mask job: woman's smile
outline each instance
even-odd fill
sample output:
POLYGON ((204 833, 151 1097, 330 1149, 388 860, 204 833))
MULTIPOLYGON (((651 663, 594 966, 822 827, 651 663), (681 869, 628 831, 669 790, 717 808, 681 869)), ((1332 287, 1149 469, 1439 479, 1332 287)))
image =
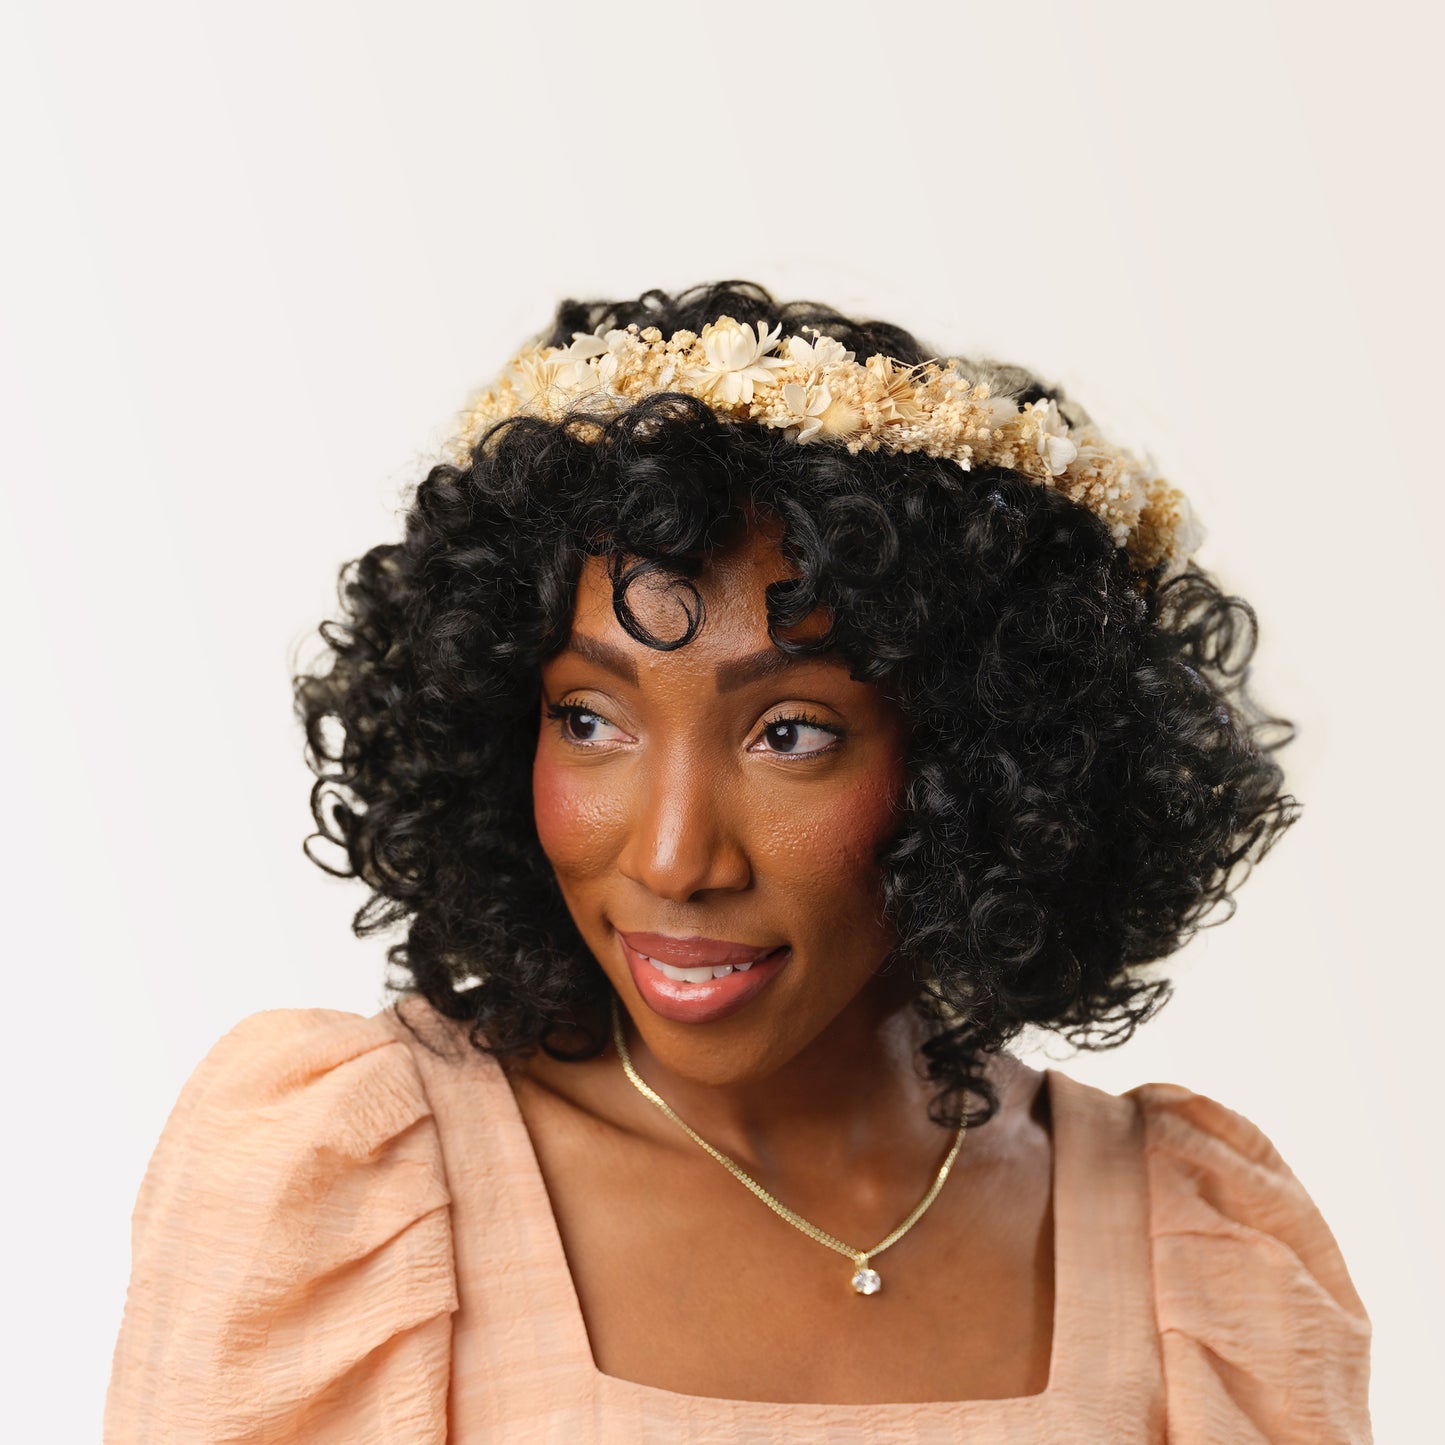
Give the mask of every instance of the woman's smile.
POLYGON ((618 934, 622 952, 639 996, 656 1015, 674 1022, 692 1024, 713 1022, 730 1016, 745 1007, 775 980, 791 960, 792 950, 786 946, 768 950, 751 950, 753 957, 741 962, 681 968, 642 953, 631 943, 631 935, 618 934))

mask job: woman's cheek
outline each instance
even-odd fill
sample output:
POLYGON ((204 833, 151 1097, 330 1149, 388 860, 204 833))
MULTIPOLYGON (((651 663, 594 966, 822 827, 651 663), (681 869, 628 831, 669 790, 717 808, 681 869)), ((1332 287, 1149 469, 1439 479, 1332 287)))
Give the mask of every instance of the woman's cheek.
POLYGON ((820 800, 814 816, 817 827, 833 846, 835 862, 852 860, 870 867, 878 846, 895 828, 900 820, 898 811, 906 780, 902 760, 888 757, 857 773, 846 787, 820 800))
POLYGON ((561 873, 585 872, 597 867, 609 854, 611 829, 605 800, 589 782, 589 769, 565 767, 546 756, 545 747, 539 747, 533 766, 532 786, 535 824, 542 849, 555 870, 561 873))
POLYGON ((829 797, 818 797, 806 809, 795 806, 774 812, 758 834, 768 839, 768 853, 793 880, 818 890, 827 879, 833 891, 851 897, 861 884, 870 894, 877 877, 876 851, 898 824, 897 805, 904 782, 901 771, 862 777, 849 787, 829 797))

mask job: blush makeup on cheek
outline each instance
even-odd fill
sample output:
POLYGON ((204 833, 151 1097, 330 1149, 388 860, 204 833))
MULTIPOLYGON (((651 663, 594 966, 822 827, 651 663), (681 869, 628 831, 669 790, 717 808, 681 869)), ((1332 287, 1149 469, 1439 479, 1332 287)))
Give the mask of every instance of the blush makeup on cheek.
POLYGON ((897 800, 901 794, 902 780, 886 777, 861 783, 817 809, 808 824, 806 842, 798 851, 813 854, 815 865, 841 870, 842 875, 860 880, 876 872, 875 858, 878 848, 898 823, 897 800))
POLYGON ((605 820, 598 807, 594 791, 581 785, 574 770, 556 766, 539 756, 533 767, 532 786, 534 822, 543 851, 555 867, 566 868, 574 864, 585 864, 589 857, 596 854, 606 835, 605 820))
POLYGON ((886 836, 896 820, 896 800, 901 787, 901 781, 896 785, 890 780, 887 786, 871 785, 857 789, 834 810, 834 822, 842 836, 856 840, 870 854, 879 842, 886 836))
POLYGON ((532 790, 535 826, 544 849, 550 857, 552 840, 561 840, 575 825, 575 806, 555 769, 540 761, 533 765, 532 790))

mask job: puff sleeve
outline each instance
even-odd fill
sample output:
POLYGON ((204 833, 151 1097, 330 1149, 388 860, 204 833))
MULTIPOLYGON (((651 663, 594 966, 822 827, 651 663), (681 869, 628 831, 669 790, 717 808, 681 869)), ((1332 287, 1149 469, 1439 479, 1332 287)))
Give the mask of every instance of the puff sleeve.
POLYGON ((411 1051, 385 1020, 327 1009, 278 1009, 249 1016, 219 1040, 185 1084, 150 1160, 133 1212, 131 1275, 106 1399, 103 1436, 108 1445, 170 1445, 175 1442, 335 1445, 445 1441, 452 1315, 457 1301, 447 1190, 438 1133, 411 1051))
POLYGON ((1212 1100, 1175 1085, 1149 1084, 1130 1091, 1141 1111, 1149 1195, 1152 1270, 1167 1395, 1170 1445, 1306 1445, 1366 1445, 1372 1439, 1367 1407, 1370 1325, 1339 1249, 1316 1206, 1266 1136, 1250 1121, 1212 1100))

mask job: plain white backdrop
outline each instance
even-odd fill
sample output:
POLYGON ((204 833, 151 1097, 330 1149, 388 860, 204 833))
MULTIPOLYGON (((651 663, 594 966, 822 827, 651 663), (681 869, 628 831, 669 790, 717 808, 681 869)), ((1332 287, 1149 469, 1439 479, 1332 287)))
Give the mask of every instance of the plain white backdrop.
POLYGON ((1181 1082, 1242 1110, 1270 1134, 1332 1224, 1375 1325, 1373 1402, 1380 1441, 1422 1439, 1442 1349, 1439 1118, 1441 719, 1438 199, 1426 156, 1440 29, 1424 6, 1297 4, 599 5, 62 3, 10 0, 0 36, 0 127, 6 219, 0 233, 4 702, 8 1157, 7 1436, 28 1441, 95 1439, 129 1267, 129 1214, 151 1149, 186 1076, 218 1037, 251 1011, 286 1006, 382 1008, 384 937, 358 943, 347 925, 365 890, 326 877, 302 856, 309 782, 288 689, 293 660, 309 660, 342 562, 399 533, 400 506, 464 401, 567 296, 618 296, 734 276, 906 325, 940 352, 992 353, 1063 383, 1120 442, 1146 452, 1191 496, 1210 533, 1199 559, 1259 611, 1255 692, 1300 728, 1281 758, 1305 813, 1241 890, 1237 916, 1175 957, 1176 999, 1124 1049, 1062 1064, 1112 1091, 1154 1078, 1181 1082))

